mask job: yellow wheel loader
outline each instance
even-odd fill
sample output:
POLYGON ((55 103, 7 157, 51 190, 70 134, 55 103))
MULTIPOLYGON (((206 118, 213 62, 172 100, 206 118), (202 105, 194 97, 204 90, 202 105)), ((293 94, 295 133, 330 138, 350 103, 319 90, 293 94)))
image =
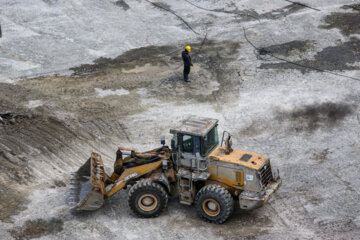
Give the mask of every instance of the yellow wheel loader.
POLYGON ((85 210, 95 210, 101 207, 106 199, 123 189, 130 188, 128 202, 131 209, 135 214, 141 217, 156 217, 167 207, 168 196, 178 196, 181 204, 190 205, 194 204, 199 217, 207 221, 219 224, 225 222, 232 214, 235 202, 243 209, 251 210, 260 207, 269 200, 271 196, 281 185, 281 180, 278 171, 273 173, 269 158, 258 154, 231 148, 231 134, 223 132, 220 147, 217 128, 218 120, 214 119, 191 116, 180 122, 179 127, 169 130, 172 135, 171 147, 165 146, 165 137, 161 139, 162 147, 145 152, 138 152, 134 149, 128 148, 118 148, 113 172, 110 176, 105 173, 102 159, 100 155, 93 153, 86 163, 73 173, 71 181, 72 186, 71 191, 70 203, 72 211, 85 210))

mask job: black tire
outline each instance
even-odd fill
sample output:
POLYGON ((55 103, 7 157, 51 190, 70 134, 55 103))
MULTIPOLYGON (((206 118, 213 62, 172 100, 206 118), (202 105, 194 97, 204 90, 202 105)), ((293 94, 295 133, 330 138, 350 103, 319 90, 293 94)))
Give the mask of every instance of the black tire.
POLYGON ((146 179, 138 182, 130 189, 129 194, 128 203, 130 208, 137 216, 147 218, 156 217, 166 208, 168 200, 168 195, 164 188, 160 184, 155 182, 150 179, 146 179))
POLYGON ((198 192, 196 196, 195 203, 196 210, 200 218, 206 221, 213 223, 220 224, 226 221, 230 217, 233 212, 234 208, 234 202, 233 198, 229 192, 224 188, 218 185, 212 184, 204 187, 198 192))

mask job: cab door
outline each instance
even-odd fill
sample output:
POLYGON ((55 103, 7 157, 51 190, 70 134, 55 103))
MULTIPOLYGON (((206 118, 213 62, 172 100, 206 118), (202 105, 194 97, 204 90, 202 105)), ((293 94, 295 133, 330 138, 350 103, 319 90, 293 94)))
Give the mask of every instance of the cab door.
POLYGON ((184 135, 180 135, 179 143, 180 150, 182 154, 181 155, 180 160, 181 158, 181 162, 180 164, 185 167, 192 168, 196 168, 197 164, 196 159, 196 153, 200 153, 200 137, 198 136, 184 135))

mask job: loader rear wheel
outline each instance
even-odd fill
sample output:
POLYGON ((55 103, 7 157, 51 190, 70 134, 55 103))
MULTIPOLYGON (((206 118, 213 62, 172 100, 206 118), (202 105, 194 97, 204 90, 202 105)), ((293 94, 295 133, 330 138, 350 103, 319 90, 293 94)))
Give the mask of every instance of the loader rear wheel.
POLYGON ((234 201, 230 193, 224 188, 218 185, 212 184, 204 187, 198 192, 196 196, 195 203, 196 210, 200 218, 206 221, 213 223, 220 224, 224 222, 229 218, 232 213, 234 209, 234 201))
POLYGON ((131 209, 136 215, 142 217, 147 218, 156 217, 166 208, 168 200, 168 196, 166 191, 160 184, 153 181, 149 179, 145 179, 138 182, 130 189, 128 202, 131 209))

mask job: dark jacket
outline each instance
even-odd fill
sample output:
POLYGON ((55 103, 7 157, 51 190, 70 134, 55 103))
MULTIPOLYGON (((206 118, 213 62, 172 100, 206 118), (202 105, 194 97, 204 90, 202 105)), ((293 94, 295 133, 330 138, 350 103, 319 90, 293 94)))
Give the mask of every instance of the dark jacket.
POLYGON ((189 67, 192 65, 191 58, 188 52, 187 51, 183 51, 182 53, 182 57, 184 64, 184 66, 189 67))

